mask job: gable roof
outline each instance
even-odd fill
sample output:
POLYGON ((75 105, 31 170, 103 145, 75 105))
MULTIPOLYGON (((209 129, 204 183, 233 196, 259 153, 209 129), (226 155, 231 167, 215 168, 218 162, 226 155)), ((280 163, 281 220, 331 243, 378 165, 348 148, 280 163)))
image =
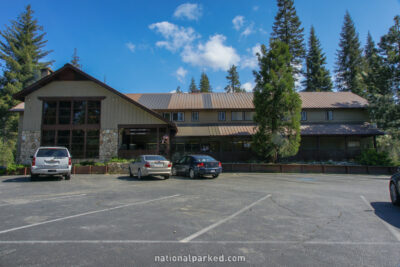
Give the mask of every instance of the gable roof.
MULTIPOLYGON (((246 93, 168 93, 132 94, 125 94, 130 98, 154 110, 177 110, 210 109, 254 109, 253 98, 253 93, 246 93)), ((331 109, 342 108, 364 108, 368 106, 368 101, 365 99, 351 92, 298 92, 302 101, 302 109, 314 109, 327 108, 331 109)))
MULTIPOLYGON (((14 98, 23 102, 26 96, 53 81, 62 80, 86 80, 94 82, 104 88, 126 100, 130 103, 151 114, 176 129, 176 125, 164 118, 159 114, 151 109, 139 103, 133 99, 120 92, 86 73, 79 69, 68 63, 61 68, 47 76, 46 76, 39 80, 17 93, 13 95, 14 98)), ((11 109, 10 111, 18 112, 23 111, 23 107, 19 104, 11 109)))

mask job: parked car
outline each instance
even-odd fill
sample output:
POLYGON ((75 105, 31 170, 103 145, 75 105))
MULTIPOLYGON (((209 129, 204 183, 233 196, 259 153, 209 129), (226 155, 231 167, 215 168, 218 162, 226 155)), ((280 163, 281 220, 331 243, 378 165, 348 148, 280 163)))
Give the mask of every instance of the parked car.
POLYGON ((63 147, 39 147, 36 151, 32 157, 31 168, 31 179, 34 180, 40 175, 51 175, 49 176, 58 175, 63 175, 65 178, 65 180, 70 180, 71 176, 71 166, 72 168, 71 156, 67 148, 63 147))
POLYGON ((217 178, 222 171, 222 166, 221 162, 220 162, 208 155, 189 155, 185 156, 173 164, 172 169, 172 175, 183 175, 188 176, 193 179, 200 176, 210 175, 214 178, 217 178))
POLYGON ((129 164, 129 168, 130 178, 135 176, 139 179, 146 176, 162 176, 166 179, 170 178, 171 172, 171 168, 172 164, 165 157, 158 155, 141 155, 129 164))
POLYGON ((391 200, 394 205, 399 205, 400 207, 400 172, 395 173, 397 174, 392 175, 390 180, 389 187, 390 196, 391 200))

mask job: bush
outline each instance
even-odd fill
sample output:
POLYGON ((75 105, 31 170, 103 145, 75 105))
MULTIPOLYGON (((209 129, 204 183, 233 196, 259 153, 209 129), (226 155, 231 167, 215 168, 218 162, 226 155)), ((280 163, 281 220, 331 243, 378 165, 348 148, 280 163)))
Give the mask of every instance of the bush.
POLYGON ((94 166, 105 166, 105 163, 100 162, 96 162, 95 164, 94 162, 94 166))
POLYGON ((364 165, 375 166, 394 166, 394 165, 393 161, 389 158, 389 154, 386 152, 378 152, 374 149, 368 149, 370 150, 366 150, 362 151, 361 155, 357 160, 360 164, 364 165))
POLYGON ((133 160, 126 159, 122 158, 114 157, 115 158, 111 158, 107 163, 127 163, 133 161, 133 160))
POLYGON ((21 169, 25 167, 24 165, 18 164, 11 164, 9 165, 8 165, 6 170, 8 174, 9 173, 14 173, 19 169, 21 169))

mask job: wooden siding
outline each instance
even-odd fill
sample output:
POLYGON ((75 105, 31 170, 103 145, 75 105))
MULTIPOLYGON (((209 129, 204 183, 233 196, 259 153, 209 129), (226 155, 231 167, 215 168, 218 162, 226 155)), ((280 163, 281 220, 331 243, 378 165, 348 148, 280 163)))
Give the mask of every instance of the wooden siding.
POLYGON ((25 97, 25 110, 24 115, 23 130, 38 131, 41 129, 42 108, 42 101, 37 98, 42 97, 82 97, 105 96, 105 100, 102 100, 101 107, 102 112, 101 117, 101 129, 118 129, 118 124, 166 124, 165 122, 155 117, 151 114, 143 110, 117 95, 116 95, 97 84, 90 81, 54 81, 25 97))

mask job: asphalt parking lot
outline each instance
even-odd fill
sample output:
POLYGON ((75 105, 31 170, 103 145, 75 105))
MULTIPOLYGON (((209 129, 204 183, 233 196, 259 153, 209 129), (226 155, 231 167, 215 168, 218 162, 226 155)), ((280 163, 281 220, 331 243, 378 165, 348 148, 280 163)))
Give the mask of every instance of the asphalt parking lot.
POLYGON ((115 175, 74 175, 70 181, 47 178, 32 183, 27 176, 0 177, 0 266, 7 266, 72 266, 153 266, 167 263, 176 266, 186 265, 188 261, 196 261, 206 265, 224 264, 231 265, 238 260, 237 265, 304 266, 400 266, 400 208, 391 206, 388 193, 388 176, 300 174, 281 174, 225 173, 216 179, 194 179, 173 176, 168 180, 150 178, 143 180, 115 175))

